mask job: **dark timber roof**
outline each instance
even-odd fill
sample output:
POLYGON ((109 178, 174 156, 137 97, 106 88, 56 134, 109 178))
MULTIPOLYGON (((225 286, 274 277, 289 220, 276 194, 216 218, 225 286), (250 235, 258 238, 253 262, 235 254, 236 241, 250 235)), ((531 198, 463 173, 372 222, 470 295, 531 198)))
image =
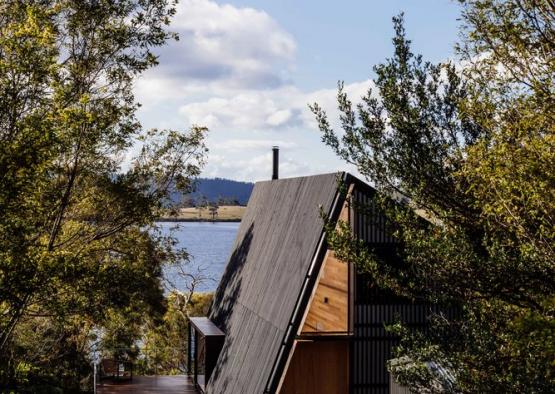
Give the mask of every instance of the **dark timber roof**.
POLYGON ((192 325, 197 331, 199 333, 203 336, 223 336, 224 334, 211 320, 206 317, 190 317, 189 320, 192 325))
POLYGON ((338 173, 262 182, 256 184, 250 199, 236 239, 233 251, 215 296, 209 318, 227 334, 218 362, 207 386, 207 393, 226 393, 257 394, 265 391, 282 346, 289 333, 286 329, 295 315, 295 308, 301 297, 311 262, 316 259, 323 232, 323 221, 320 215, 320 205, 325 213, 333 214, 336 209, 338 194, 338 173))

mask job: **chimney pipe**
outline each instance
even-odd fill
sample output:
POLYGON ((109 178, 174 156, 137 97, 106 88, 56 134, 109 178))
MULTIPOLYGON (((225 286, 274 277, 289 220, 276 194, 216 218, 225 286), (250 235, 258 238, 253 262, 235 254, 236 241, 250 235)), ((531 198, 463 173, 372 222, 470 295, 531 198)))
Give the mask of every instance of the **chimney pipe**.
POLYGON ((273 167, 272 180, 277 180, 279 176, 278 177, 279 163, 279 148, 278 146, 274 146, 272 147, 273 155, 273 167))

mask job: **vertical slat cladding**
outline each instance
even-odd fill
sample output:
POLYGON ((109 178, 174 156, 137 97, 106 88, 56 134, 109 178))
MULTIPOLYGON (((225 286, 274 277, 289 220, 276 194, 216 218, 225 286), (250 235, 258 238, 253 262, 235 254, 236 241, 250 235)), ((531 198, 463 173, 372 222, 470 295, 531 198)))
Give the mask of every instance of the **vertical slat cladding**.
MULTIPOLYGON (((363 394, 389 394, 390 377, 385 363, 393 356, 393 349, 398 343, 398 338, 385 330, 384 325, 396 322, 398 315, 400 320, 415 329, 424 329, 427 324, 428 308, 424 305, 412 304, 408 301, 372 287, 368 286, 368 279, 365 275, 357 273, 355 290, 354 339, 353 352, 352 385, 351 392, 363 394)), ((369 247, 379 249, 386 256, 394 257, 394 240, 390 233, 391 227, 373 199, 373 192, 355 189, 353 194, 354 204, 354 233, 357 238, 366 242, 369 247)))
POLYGON ((355 216, 354 221, 354 230, 356 237, 372 245, 378 246, 393 243, 394 241, 390 233, 390 227, 385 216, 376 203, 373 196, 357 190, 353 193, 354 211, 355 216))
MULTIPOLYGON (((362 216, 365 223, 365 230, 364 239, 373 239, 375 236, 375 230, 371 223, 372 217, 366 214, 362 216)), ((370 206, 369 201, 367 196, 363 194, 363 203, 365 208, 370 206)))
POLYGON ((356 321, 355 339, 356 343, 355 350, 355 361, 356 367, 355 372, 354 386, 358 392, 373 394, 387 392, 389 381, 389 375, 386 369, 386 363, 392 356, 392 348, 398 344, 398 338, 385 331, 384 324, 393 323, 397 316, 408 325, 414 329, 424 329, 426 326, 429 307, 422 304, 412 304, 402 305, 396 304, 386 305, 382 304, 374 305, 358 305, 356 307, 365 311, 356 315, 364 318, 356 321))

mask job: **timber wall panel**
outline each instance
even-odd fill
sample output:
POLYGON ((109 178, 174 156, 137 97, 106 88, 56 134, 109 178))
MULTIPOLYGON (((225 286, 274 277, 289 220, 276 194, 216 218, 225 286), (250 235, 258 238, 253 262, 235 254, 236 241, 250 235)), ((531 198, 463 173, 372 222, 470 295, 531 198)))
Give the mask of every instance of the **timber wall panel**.
POLYGON ((348 341, 342 340, 335 341, 325 340, 326 341, 303 342, 298 342, 295 348, 291 362, 290 362, 280 394, 337 394, 348 393, 349 389, 349 345, 348 341))
POLYGON ((349 270, 347 264, 337 259, 332 251, 328 251, 322 268, 322 272, 305 321, 302 331, 304 333, 348 332, 348 314, 349 304, 348 281, 349 270))

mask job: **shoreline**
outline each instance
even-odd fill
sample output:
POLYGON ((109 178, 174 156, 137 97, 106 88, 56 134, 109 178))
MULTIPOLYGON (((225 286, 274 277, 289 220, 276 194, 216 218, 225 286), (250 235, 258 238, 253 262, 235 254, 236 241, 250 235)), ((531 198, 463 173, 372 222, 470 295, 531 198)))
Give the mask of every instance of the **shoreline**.
POLYGON ((217 219, 211 220, 213 219, 197 218, 177 218, 167 217, 164 217, 156 219, 156 222, 205 222, 209 223, 228 222, 233 222, 237 223, 242 221, 240 218, 221 219, 217 219))

